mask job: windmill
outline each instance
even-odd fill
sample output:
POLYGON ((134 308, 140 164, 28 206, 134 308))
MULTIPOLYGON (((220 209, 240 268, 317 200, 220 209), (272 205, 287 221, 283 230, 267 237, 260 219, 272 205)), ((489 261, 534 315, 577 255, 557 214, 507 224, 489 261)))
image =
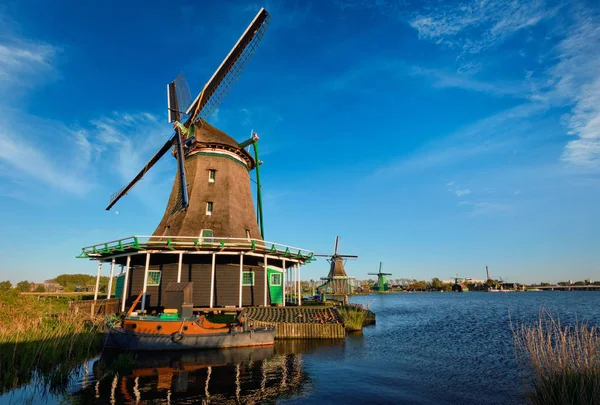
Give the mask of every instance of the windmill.
POLYGON ((466 280, 466 278, 459 277, 457 272, 454 278, 454 283, 452 286, 452 291, 455 292, 466 292, 468 291, 468 287, 463 283, 460 282, 466 280))
POLYGON ((392 275, 391 273, 383 273, 382 270, 382 263, 381 261, 379 265, 379 269, 378 273, 367 273, 370 275, 377 275, 378 277, 378 281, 373 287, 373 291, 379 292, 383 292, 388 291, 388 284, 385 276, 392 275))
POLYGON ((106 210, 110 209, 137 184, 152 167, 170 150, 177 160, 177 173, 167 208, 161 222, 155 231, 153 236, 172 235, 190 236, 200 233, 200 237, 217 235, 232 237, 259 237, 258 225, 260 225, 260 235, 264 240, 264 233, 258 151, 258 135, 252 131, 250 138, 240 143, 206 122, 233 86, 263 37, 270 20, 269 14, 262 7, 224 60, 191 103, 187 84, 182 74, 167 86, 169 122, 173 124, 174 132, 137 175, 125 186, 112 195, 106 210), (249 175, 209 156, 228 157, 246 172, 256 169, 257 187, 257 212, 255 221, 249 182, 249 175), (207 187, 207 183, 214 183, 217 174, 230 180, 221 183, 224 188, 207 187), (226 215, 234 209, 238 211, 235 220, 226 215), (254 151, 254 157, 245 149, 252 144, 254 151), (203 171, 208 175, 200 180, 203 171), (224 214, 212 216, 213 212, 224 214), (243 184, 247 178, 248 184, 243 184))
POLYGON ((353 280, 354 278, 347 275, 344 267, 346 259, 357 259, 358 255, 346 255, 338 254, 339 236, 336 236, 333 254, 316 254, 313 256, 326 257, 330 265, 330 269, 327 278, 321 278, 324 282, 318 289, 320 293, 343 294, 352 294, 354 291, 353 280))

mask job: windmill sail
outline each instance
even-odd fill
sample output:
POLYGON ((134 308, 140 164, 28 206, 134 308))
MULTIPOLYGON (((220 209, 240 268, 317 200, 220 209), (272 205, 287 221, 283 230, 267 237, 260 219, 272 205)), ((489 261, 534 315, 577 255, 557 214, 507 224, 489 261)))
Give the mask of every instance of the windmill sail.
POLYGON ((169 122, 182 121, 186 121, 188 117, 185 112, 188 108, 190 104, 191 98, 189 87, 183 73, 180 73, 173 81, 167 85, 168 107, 168 114, 169 122))
POLYGON ((204 87, 202 91, 186 111, 193 123, 199 119, 207 120, 218 106, 233 86, 249 60, 256 50, 263 36, 270 21, 270 17, 265 9, 261 8, 256 16, 239 39, 227 56, 204 87))

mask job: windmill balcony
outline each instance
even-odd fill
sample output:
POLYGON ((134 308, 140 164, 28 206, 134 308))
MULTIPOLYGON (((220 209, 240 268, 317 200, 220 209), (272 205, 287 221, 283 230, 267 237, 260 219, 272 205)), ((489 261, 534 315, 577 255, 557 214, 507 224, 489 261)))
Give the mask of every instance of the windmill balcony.
POLYGON ((100 260, 107 257, 124 256, 134 252, 164 253, 197 252, 201 251, 212 252, 251 252, 281 257, 287 257, 296 259, 305 264, 315 260, 313 252, 309 250, 267 241, 249 238, 209 237, 161 236, 131 236, 128 237, 85 247, 77 257, 100 260))

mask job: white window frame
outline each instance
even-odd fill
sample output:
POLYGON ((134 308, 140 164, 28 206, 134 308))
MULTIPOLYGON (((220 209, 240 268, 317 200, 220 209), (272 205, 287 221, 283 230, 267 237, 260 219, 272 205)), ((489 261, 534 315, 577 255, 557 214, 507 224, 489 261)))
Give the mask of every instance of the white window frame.
POLYGON ((209 169, 209 174, 208 181, 209 183, 213 183, 215 182, 216 174, 216 170, 213 169, 209 169))
POLYGON ((208 228, 206 229, 201 229, 200 236, 200 240, 203 241, 208 242, 212 242, 214 237, 214 232, 212 229, 208 229, 208 228), (204 236, 204 232, 206 231, 210 231, 212 235, 208 236, 204 236))
POLYGON ((243 271, 242 274, 242 286, 254 286, 255 278, 255 276, 254 271, 243 271), (250 284, 244 282, 244 276, 247 274, 251 274, 251 278, 252 280, 250 284))
POLYGON ((270 274, 269 279, 269 285, 272 286, 282 286, 283 282, 283 274, 278 272, 274 272, 270 274), (279 283, 273 283, 273 276, 278 276, 280 279, 279 283))
POLYGON ((212 213, 214 209, 214 203, 212 202, 207 202, 206 209, 206 215, 212 215, 212 213))

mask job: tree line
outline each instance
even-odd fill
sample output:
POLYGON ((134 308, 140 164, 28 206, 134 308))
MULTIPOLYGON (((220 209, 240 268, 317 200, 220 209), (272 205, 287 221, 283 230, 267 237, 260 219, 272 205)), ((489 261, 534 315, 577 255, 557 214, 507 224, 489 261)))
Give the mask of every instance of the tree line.
MULTIPOLYGON (((74 292, 79 289, 83 289, 89 286, 95 288, 96 276, 85 274, 62 274, 51 280, 46 280, 45 283, 34 283, 26 280, 21 281, 14 285, 8 280, 0 282, 0 291, 6 291, 13 288, 22 292, 29 292, 33 291, 38 292, 46 292, 45 284, 57 284, 65 292, 74 292)), ((102 292, 106 292, 108 287, 109 277, 105 276, 100 276, 99 291, 102 292)), ((116 282, 113 278, 113 291, 116 282)))

